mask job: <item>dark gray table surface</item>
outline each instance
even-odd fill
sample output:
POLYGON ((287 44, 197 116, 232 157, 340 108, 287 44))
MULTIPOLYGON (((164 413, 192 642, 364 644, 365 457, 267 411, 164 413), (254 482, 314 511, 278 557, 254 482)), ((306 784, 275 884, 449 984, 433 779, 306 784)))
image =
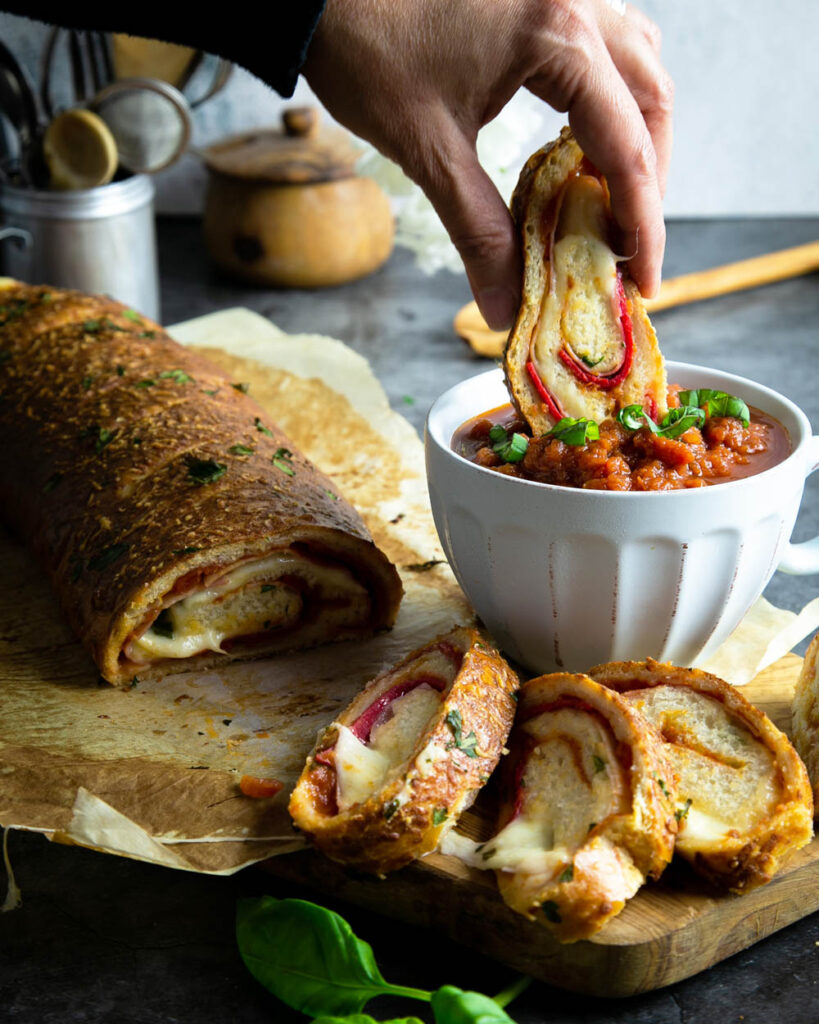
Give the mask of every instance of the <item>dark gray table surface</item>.
MULTIPOLYGON (((38 835, 12 833, 8 848, 24 898, 22 909, 0 916, 0 1020, 24 1024, 99 1022, 122 1024, 265 1024, 306 1020, 269 997, 244 970, 234 946, 233 917, 237 897, 265 893, 311 897, 252 868, 230 878, 198 876, 48 843, 38 835)), ((197 221, 164 219, 158 224, 165 324, 238 304, 256 309, 288 332, 320 332, 342 339, 369 360, 392 402, 420 431, 429 402, 447 386, 490 366, 451 334, 452 316, 470 296, 462 274, 422 275, 406 252, 398 250, 386 267, 365 281, 314 293, 249 289, 219 277, 208 265, 197 221)), ((789 927, 702 974, 661 991, 618 1001, 602 1001, 535 984, 509 1008, 519 1024, 691 1024, 819 1021, 819 914, 789 927)), ((666 358, 721 367, 773 386, 797 402, 819 429, 819 390, 817 386, 819 278, 815 275, 656 314, 654 320, 666 358)), ((395 983, 431 988, 446 983, 493 993, 514 977, 509 970, 461 948, 441 937, 317 897, 346 915, 360 935, 372 943, 384 975, 395 983)), ((671 276, 819 238, 819 219, 681 222, 670 223, 665 273, 671 276)), ((819 592, 819 578, 776 575, 765 593, 775 603, 795 610, 819 592)), ((800 540, 819 532, 819 476, 810 480, 794 537, 800 540)), ((419 1004, 376 1000, 367 1011, 382 1019, 418 1012, 419 1004)))

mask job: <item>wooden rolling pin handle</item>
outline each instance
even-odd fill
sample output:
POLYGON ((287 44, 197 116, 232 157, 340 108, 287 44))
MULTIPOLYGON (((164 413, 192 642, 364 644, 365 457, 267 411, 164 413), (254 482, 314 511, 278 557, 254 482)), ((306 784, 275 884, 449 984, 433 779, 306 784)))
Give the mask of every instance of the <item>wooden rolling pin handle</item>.
POLYGON ((656 299, 646 301, 646 307, 651 312, 754 287, 805 274, 819 269, 819 241, 752 258, 703 271, 683 275, 663 281, 659 294, 656 299))

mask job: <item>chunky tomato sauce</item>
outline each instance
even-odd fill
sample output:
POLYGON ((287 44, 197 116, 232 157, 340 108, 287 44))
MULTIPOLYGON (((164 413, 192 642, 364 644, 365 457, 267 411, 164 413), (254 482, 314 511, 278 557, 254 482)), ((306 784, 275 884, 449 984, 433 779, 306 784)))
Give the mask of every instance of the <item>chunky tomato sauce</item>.
POLYGON ((709 417, 701 428, 692 428, 675 438, 656 436, 645 426, 633 432, 612 419, 599 425, 599 439, 579 445, 572 445, 547 435, 530 439, 523 460, 517 463, 505 462, 494 450, 488 434, 494 424, 501 424, 511 434, 515 432, 529 436, 527 427, 517 416, 512 406, 508 404, 463 423, 453 435, 452 449, 477 464, 504 474, 534 481, 577 488, 623 491, 649 491, 693 488, 737 479, 761 472, 783 461, 790 453, 790 440, 784 427, 771 416, 752 408, 750 426, 746 428, 735 417, 709 417))

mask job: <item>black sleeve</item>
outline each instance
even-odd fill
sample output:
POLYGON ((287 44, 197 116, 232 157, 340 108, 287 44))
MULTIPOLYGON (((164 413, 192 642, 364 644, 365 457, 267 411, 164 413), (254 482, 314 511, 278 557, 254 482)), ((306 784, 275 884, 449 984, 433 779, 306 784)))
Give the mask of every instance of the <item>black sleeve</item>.
POLYGON ((106 5, 50 3, 37 0, 0 0, 0 8, 8 12, 66 27, 125 33, 187 45, 225 58, 244 67, 270 85, 284 98, 292 95, 312 36, 323 12, 326 0, 274 0, 266 5, 241 1, 227 4, 220 16, 209 17, 203 12, 192 18, 189 5, 183 5, 187 15, 182 15, 182 5, 154 0, 139 0, 134 4, 106 5))

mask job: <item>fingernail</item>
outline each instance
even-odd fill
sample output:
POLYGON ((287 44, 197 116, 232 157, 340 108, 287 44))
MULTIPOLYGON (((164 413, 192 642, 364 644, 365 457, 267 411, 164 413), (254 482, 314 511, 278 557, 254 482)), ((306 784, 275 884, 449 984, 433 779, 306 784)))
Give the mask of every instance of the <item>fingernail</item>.
POLYGON ((517 312, 518 298, 510 289, 501 287, 488 287, 480 291, 476 297, 480 309, 489 327, 494 330, 506 330, 512 327, 517 312))

